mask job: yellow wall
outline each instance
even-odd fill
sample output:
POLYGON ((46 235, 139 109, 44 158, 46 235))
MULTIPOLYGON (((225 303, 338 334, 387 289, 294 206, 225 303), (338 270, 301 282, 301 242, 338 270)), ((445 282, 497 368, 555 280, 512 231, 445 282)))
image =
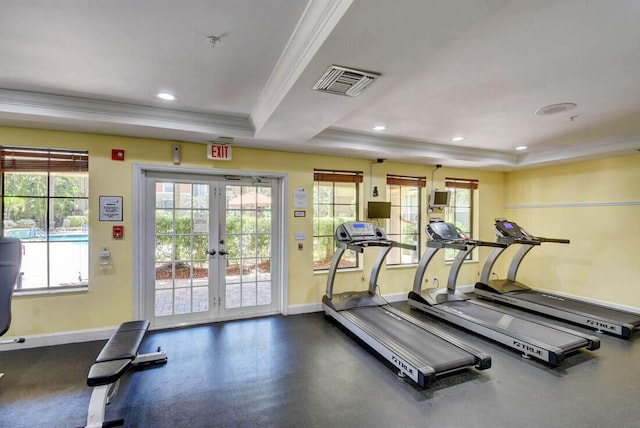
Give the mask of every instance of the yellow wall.
MULTIPOLYGON (((97 213, 98 195, 122 195, 124 199, 124 214, 125 238, 117 241, 111 238, 111 223, 99 222, 95 214, 90 217, 89 291, 72 293, 14 297, 12 326, 7 335, 28 335, 108 327, 130 319, 133 313, 132 282, 132 163, 155 163, 168 165, 172 163, 172 141, 153 140, 88 134, 9 128, 0 128, 0 145, 10 145, 90 150, 90 212, 97 213), (112 261, 110 269, 101 268, 98 264, 98 253, 105 246, 111 249, 112 261), (111 161, 111 151, 115 148, 125 150, 125 161, 111 161)), ((362 202, 369 199, 371 160, 307 155, 233 147, 233 161, 211 161, 206 159, 206 145, 182 143, 182 167, 211 167, 214 175, 215 168, 288 173, 289 178, 288 301, 291 306, 320 302, 326 287, 326 274, 314 274, 312 258, 312 216, 293 218, 293 188, 306 188, 312 194, 314 168, 357 170, 364 171, 365 181, 361 186, 362 202), (306 232, 305 250, 299 251, 293 234, 299 231, 306 232)), ((436 186, 443 187, 444 176, 479 179, 481 188, 479 194, 480 218, 493 218, 501 212, 504 173, 449 169, 445 167, 436 172, 436 186)), ((379 187, 380 197, 376 200, 384 200, 387 173, 427 176, 430 182, 432 167, 388 162, 374 165, 374 185, 379 187)), ((382 271, 379 282, 384 294, 407 293, 413 281, 415 267, 404 267, 382 271)), ((335 286, 336 291, 354 289, 358 283, 365 290, 369 279, 368 272, 377 253, 372 250, 365 255, 362 271, 339 273, 335 286)), ((445 284, 448 269, 440 256, 428 273, 429 278, 439 277, 441 286, 445 284)), ((472 284, 477 277, 479 268, 476 262, 462 268, 459 284, 472 284)), ((490 222, 481 222, 479 238, 493 239, 490 222)), ((312 212, 310 196, 308 212, 312 212)), ((426 190, 423 196, 426 206, 426 190)))
MULTIPOLYGON (((475 221, 477 239, 494 240, 493 218, 506 216, 520 222, 535 235, 571 238, 571 245, 545 245, 534 250, 523 262, 519 278, 531 285, 640 308, 640 291, 634 281, 640 274, 637 261, 640 255, 636 241, 640 233, 640 206, 553 208, 503 208, 510 206, 542 204, 640 201, 640 155, 509 173, 458 169, 443 167, 435 172, 435 186, 442 188, 445 177, 472 178, 480 180, 475 221)), ((90 212, 97 213, 98 195, 123 195, 125 238, 117 241, 111 238, 111 223, 99 222, 94 214, 90 219, 89 291, 35 296, 15 296, 13 304, 13 322, 8 336, 40 334, 108 327, 130 319, 133 313, 132 255, 132 163, 172 165, 172 141, 153 140, 75 133, 8 128, 0 128, 0 145, 10 145, 90 150, 90 212), (105 245, 112 250, 112 266, 104 271, 98 264, 98 253, 105 245), (111 151, 115 148, 126 150, 125 162, 111 161, 111 151)), ((371 160, 297 154, 233 147, 233 161, 207 161, 205 145, 182 143, 182 167, 221 169, 262 171, 287 173, 289 178, 288 301, 290 306, 319 303, 326 288, 326 274, 314 274, 311 249, 313 234, 310 197, 307 218, 293 218, 293 188, 305 188, 312 194, 314 168, 357 170, 364 172, 364 182, 361 187, 362 207, 369 201, 371 160), (299 252, 293 235, 299 231, 306 233, 305 249, 299 252)), ((380 200, 384 200, 386 193, 386 174, 427 176, 429 189, 433 167, 389 162, 373 165, 373 185, 379 188, 380 200)), ((379 282, 383 294, 407 293, 412 285, 415 267, 382 269, 379 282)), ((366 252, 362 271, 339 273, 335 283, 336 292, 366 288, 376 250, 366 252)), ((480 263, 468 263, 463 266, 457 284, 475 284, 489 249, 480 251, 480 263)), ((431 279, 438 276, 441 287, 445 285, 449 267, 439 254, 426 274, 430 280, 424 287, 432 286, 431 279)), ((502 259, 494 268, 501 278, 506 275, 506 262, 502 259)), ((423 218, 426 218, 426 191, 423 191, 423 218)))
MULTIPOLYGON (((637 242, 640 230, 640 154, 515 172, 506 175, 505 190, 505 216, 517 222, 534 235, 570 239, 571 243, 567 245, 549 243, 533 249, 524 260, 518 274, 518 279, 532 287, 548 289, 616 304, 640 308, 640 288, 637 281, 640 276, 640 247, 637 242), (557 206, 565 204, 576 206, 557 206)), ((499 272, 500 277, 506 276, 506 269, 499 272)))

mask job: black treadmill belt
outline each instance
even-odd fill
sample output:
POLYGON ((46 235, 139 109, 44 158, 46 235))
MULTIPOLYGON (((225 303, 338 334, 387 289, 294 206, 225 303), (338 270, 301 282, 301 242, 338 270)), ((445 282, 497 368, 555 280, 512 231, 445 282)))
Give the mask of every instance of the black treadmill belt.
POLYGON ((438 373, 445 372, 465 367, 473 366, 476 358, 471 354, 439 337, 409 322, 394 315, 389 314, 385 306, 378 307, 365 307, 349 309, 347 312, 355 317, 360 321, 378 330, 399 346, 405 349, 431 367, 438 373))
POLYGON ((523 301, 537 304, 568 312, 581 313, 612 321, 618 324, 623 324, 640 325, 640 316, 609 308, 559 296, 553 294, 529 290, 514 292, 508 293, 508 295, 523 301))
POLYGON ((441 304, 438 306, 444 306, 460 312, 467 316, 490 324, 500 328, 508 333, 515 334, 530 338, 564 350, 574 349, 578 347, 584 346, 587 342, 584 338, 558 330, 524 319, 515 317, 509 314, 467 301, 455 301, 441 304))

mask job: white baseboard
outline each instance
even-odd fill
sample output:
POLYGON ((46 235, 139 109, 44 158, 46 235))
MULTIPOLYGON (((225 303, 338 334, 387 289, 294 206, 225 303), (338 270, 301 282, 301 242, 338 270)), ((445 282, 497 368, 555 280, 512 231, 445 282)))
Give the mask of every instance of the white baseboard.
POLYGON ((570 294, 547 289, 535 288, 531 288, 534 290, 540 292, 544 292, 554 294, 563 297, 575 300, 593 304, 598 305, 605 306, 609 308, 631 313, 633 314, 640 315, 640 309, 635 307, 627 306, 605 301, 587 298, 570 294))
MULTIPOLYGON (((627 306, 605 301, 587 298, 581 296, 560 292, 553 290, 532 287, 533 290, 540 292, 551 293, 562 297, 596 305, 605 306, 609 308, 631 313, 640 316, 640 309, 635 307, 627 306)), ((463 286, 457 286, 456 290, 466 293, 473 293, 475 289, 475 285, 465 285, 463 286)))
MULTIPOLYGON (((108 339, 116 328, 115 326, 110 328, 104 328, 81 330, 37 335, 25 336, 25 342, 21 343, 13 343, 0 345, 0 352, 12 350, 59 345, 74 343, 108 339)), ((602 305, 615 309, 640 315, 640 309, 633 307, 591 299, 565 293, 543 289, 535 288, 536 291, 545 292, 552 292, 560 296, 590 303, 602 305)), ((322 302, 308 304, 292 305, 287 307, 287 315, 296 315, 323 311, 322 302)), ((389 302, 397 302, 406 300, 409 293, 402 292, 400 293, 387 294, 382 296, 389 302)), ((456 286, 456 289, 464 293, 472 293, 474 290, 474 285, 456 286)), ((14 339, 11 337, 2 337, 4 341, 14 339)))
POLYGON ((319 312, 323 310, 322 303, 314 303, 310 304, 292 305, 288 306, 288 310, 287 315, 296 315, 310 313, 319 312))
MULTIPOLYGON (((58 345, 108 339, 113 333, 116 327, 105 328, 82 330, 54 333, 25 336, 19 336, 25 338, 25 342, 21 343, 13 343, 0 345, 0 351, 5 351, 58 345)), ((14 337, 3 337, 3 340, 10 340, 14 337)))

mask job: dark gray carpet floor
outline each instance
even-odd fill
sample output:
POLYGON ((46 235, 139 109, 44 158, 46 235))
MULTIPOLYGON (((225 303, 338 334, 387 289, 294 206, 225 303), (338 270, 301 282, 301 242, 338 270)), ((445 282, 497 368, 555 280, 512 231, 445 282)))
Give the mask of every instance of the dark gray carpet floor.
MULTIPOLYGON (((442 378, 424 389, 396 376, 395 371, 319 313, 285 317, 277 316, 148 333, 141 351, 150 352, 160 346, 167 352, 169 360, 166 365, 128 373, 123 377, 117 397, 107 408, 107 419, 125 418, 125 427, 424 427, 640 427, 640 414, 637 405, 640 394, 640 347, 638 335, 629 341, 601 334, 602 348, 596 351, 581 351, 569 357, 558 368, 533 360, 526 360, 512 350, 438 322, 434 324, 492 355, 493 368, 484 371, 468 370, 442 378)), ((0 427, 75 427, 84 425, 91 391, 86 385, 86 373, 105 341, 0 352, 0 371, 6 374, 0 381, 0 427)), ((398 303, 398 307, 424 318, 421 314, 409 310, 406 303, 398 303)))

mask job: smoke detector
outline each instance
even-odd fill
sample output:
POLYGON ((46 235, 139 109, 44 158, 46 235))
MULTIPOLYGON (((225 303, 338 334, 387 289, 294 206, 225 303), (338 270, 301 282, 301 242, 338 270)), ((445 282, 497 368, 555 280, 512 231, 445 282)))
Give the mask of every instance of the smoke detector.
POLYGON ((575 109, 578 105, 574 103, 559 103, 555 104, 549 105, 542 107, 535 111, 535 114, 541 116, 551 115, 568 111, 575 109))
POLYGON ((357 70, 339 66, 331 65, 326 71, 316 84, 312 88, 316 90, 338 95, 353 96, 357 96, 379 76, 379 74, 357 70))

